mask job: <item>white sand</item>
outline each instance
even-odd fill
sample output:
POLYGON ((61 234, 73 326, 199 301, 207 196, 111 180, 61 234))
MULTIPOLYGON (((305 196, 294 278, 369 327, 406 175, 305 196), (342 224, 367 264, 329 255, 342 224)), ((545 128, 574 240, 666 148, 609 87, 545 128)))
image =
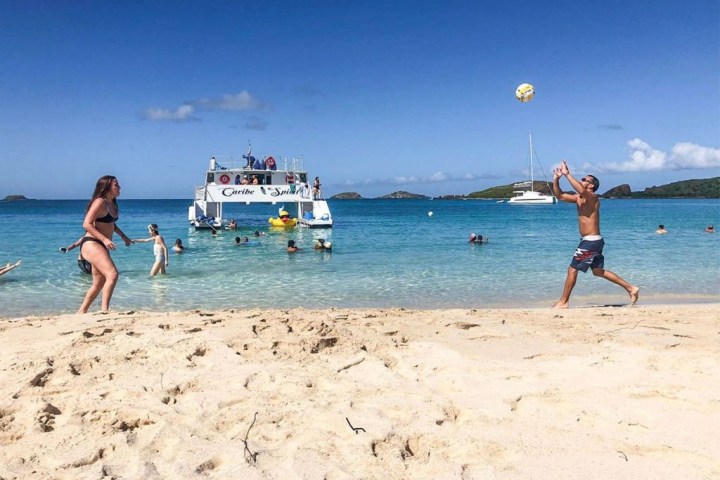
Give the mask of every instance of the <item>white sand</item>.
POLYGON ((115 312, 110 314, 0 320, 0 479, 386 479, 720 479, 720 305, 675 306, 582 308, 567 310, 297 310, 154 313, 115 312))

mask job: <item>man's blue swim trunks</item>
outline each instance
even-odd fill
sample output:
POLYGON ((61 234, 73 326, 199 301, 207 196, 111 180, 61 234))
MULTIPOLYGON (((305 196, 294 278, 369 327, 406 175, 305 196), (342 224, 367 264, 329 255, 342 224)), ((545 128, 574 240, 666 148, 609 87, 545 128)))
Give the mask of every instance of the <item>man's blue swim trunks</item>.
POLYGON ((602 253, 604 245, 604 239, 599 235, 588 235, 582 239, 573 256, 570 266, 575 269, 585 272, 590 268, 604 268, 604 257, 602 253))

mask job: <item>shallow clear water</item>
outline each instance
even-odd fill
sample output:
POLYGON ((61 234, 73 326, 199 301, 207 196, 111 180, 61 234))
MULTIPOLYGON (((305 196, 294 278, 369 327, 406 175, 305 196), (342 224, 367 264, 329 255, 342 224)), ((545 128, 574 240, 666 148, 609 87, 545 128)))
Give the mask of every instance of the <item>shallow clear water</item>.
MULTIPOLYGON (((491 201, 391 200, 329 201, 336 223, 332 230, 271 231, 266 218, 277 215, 277 205, 225 205, 225 218, 236 217, 242 228, 212 237, 209 232, 190 229, 185 221, 190 200, 119 200, 121 217, 118 224, 131 238, 146 237, 148 223, 157 223, 169 247, 180 237, 188 248, 182 255, 171 254, 168 275, 152 278, 147 275, 153 262, 152 243, 121 246, 112 255, 122 274, 111 305, 115 309, 173 310, 260 307, 406 307, 411 308, 540 307, 550 305, 559 297, 569 260, 579 240, 574 206, 566 203, 553 206, 515 206, 491 201), (312 240, 321 236, 333 242, 333 253, 313 252, 312 240), (471 245, 466 242, 471 231, 491 237, 488 245, 471 245), (289 256, 284 248, 291 237, 304 251, 289 256), (234 236, 249 236, 254 244, 244 247, 234 246, 234 236), (256 228, 268 234, 258 240, 250 236, 256 228)), ((720 225, 720 200, 604 200, 602 206, 602 232, 606 240, 606 267, 642 288, 641 303, 717 301, 720 297, 720 234, 703 233, 706 224, 720 225), (660 222, 671 232, 663 236, 653 233, 660 222)), ((24 265, 0 278, 0 317, 76 312, 91 279, 80 272, 76 264, 77 250, 62 255, 57 249, 79 238, 86 201, 0 202, 0 263, 22 259, 24 265)), ((619 287, 588 274, 581 275, 571 301, 574 306, 627 303, 627 294, 619 287)))

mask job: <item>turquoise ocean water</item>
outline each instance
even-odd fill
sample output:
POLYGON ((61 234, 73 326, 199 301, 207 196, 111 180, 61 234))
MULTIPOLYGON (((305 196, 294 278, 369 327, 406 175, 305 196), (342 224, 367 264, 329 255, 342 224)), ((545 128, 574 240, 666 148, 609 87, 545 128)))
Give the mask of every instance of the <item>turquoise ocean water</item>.
MULTIPOLYGON (((263 307, 379 307, 446 308, 549 307, 560 294, 567 266, 579 240, 574 205, 518 207, 492 201, 430 200, 347 200, 329 201, 336 223, 332 230, 269 231, 267 217, 277 215, 277 205, 225 205, 225 218, 236 217, 241 227, 239 231, 223 231, 214 239, 209 232, 189 229, 186 218, 190 200, 120 200, 120 226, 131 238, 146 237, 148 223, 157 223, 169 247, 180 237, 188 248, 182 255, 171 254, 168 275, 152 278, 147 274, 153 262, 152 243, 121 246, 112 254, 121 274, 111 308, 153 311, 263 307), (234 247, 234 236, 250 236, 256 228, 268 234, 246 247, 234 247), (324 236, 335 246, 331 254, 312 251, 312 240, 324 236), (471 245, 466 242, 471 231, 491 237, 488 245, 471 245), (283 250, 291 237, 304 251, 290 256, 283 250)), ((720 300, 720 233, 706 234, 703 227, 711 223, 720 227, 720 200, 604 200, 602 206, 602 232, 606 240, 606 267, 642 288, 640 303, 707 302, 720 300), (661 237, 653 232, 663 222, 670 233, 661 237)), ((76 312, 91 279, 76 266, 77 250, 62 255, 57 249, 79 238, 86 200, 0 202, 0 263, 22 259, 24 265, 0 278, 0 318, 76 312)), ((571 302, 572 306, 628 303, 623 289, 588 273, 580 276, 571 302)))

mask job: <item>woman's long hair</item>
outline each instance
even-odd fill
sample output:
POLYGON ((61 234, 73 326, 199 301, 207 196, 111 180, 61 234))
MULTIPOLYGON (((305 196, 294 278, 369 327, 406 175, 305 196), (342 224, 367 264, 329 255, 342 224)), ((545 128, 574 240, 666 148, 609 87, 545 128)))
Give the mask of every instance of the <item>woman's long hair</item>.
MULTIPOLYGON (((87 206, 86 211, 87 212, 95 199, 105 197, 105 196, 111 188, 113 180, 116 180, 116 177, 111 175, 106 175, 99 178, 92 196, 87 206)), ((117 202, 115 198, 113 198, 113 204, 117 212, 119 212, 117 202)))

